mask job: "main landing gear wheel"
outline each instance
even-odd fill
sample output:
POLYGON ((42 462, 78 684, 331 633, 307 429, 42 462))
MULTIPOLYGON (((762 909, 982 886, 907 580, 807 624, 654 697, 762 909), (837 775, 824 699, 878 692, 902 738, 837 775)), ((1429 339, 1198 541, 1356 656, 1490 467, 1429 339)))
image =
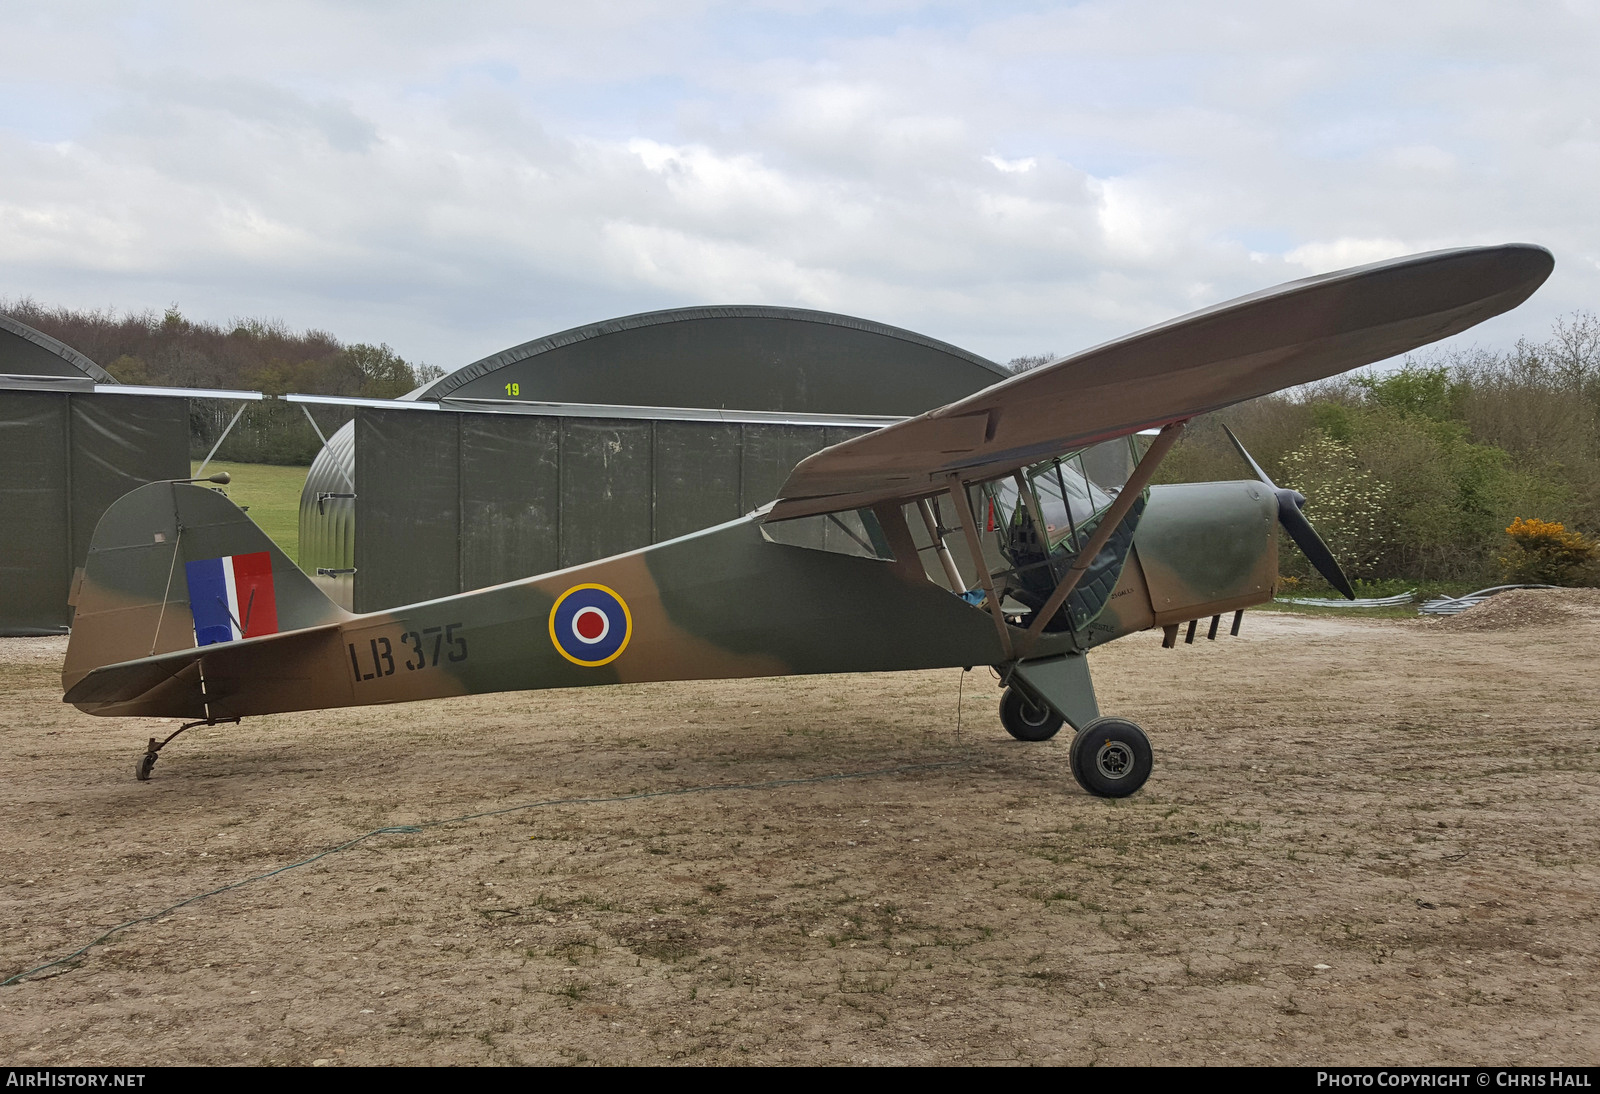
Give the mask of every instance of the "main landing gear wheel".
POLYGON ((1116 798, 1131 795, 1143 786, 1153 769, 1153 752, 1147 736, 1134 721, 1112 717, 1103 717, 1089 723, 1078 732, 1071 745, 1071 763, 1074 776, 1083 788, 1096 796, 1116 798))
POLYGON ((1007 688, 1003 694, 1000 706, 1000 718, 1006 730, 1016 739, 1035 742, 1051 739, 1064 724, 1064 719, 1047 705, 1035 703, 1016 688, 1007 688))

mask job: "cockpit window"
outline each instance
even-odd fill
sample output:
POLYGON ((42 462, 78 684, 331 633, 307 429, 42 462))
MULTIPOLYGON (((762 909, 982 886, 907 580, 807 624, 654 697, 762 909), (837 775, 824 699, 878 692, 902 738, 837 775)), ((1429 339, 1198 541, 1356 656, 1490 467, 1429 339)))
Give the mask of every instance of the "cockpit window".
POLYGON ((1076 532, 1096 514, 1111 503, 1111 495, 1100 489, 1084 474, 1080 457, 1073 456, 1052 461, 1031 470, 1030 477, 1040 504, 1048 538, 1053 546, 1070 537, 1076 547, 1076 532))
MULTIPOLYGON (((1037 503, 1049 546, 1055 547, 1065 543, 1076 550, 1084 526, 1111 504, 1121 484, 1105 489, 1085 474, 1080 453, 1069 457, 1047 461, 1029 468, 1024 473, 1037 503)), ((988 531, 996 531, 1034 524, 1033 515, 1023 503, 1014 480, 997 480, 990 485, 991 509, 988 531)))
MULTIPOLYGON (((1011 478, 992 481, 984 486, 988 506, 986 527, 1010 567, 996 578, 1012 598, 1034 610, 1043 607, 1126 483, 1138 459, 1130 438, 1121 438, 1072 455, 1035 464, 1011 478)), ((1080 628, 1093 620, 1104 607, 1120 573, 1145 503, 1139 498, 1096 555, 1058 614, 1045 629, 1080 628)))
POLYGON ((869 508, 792 519, 774 523, 764 523, 759 526, 763 536, 771 542, 860 557, 893 560, 893 555, 875 516, 869 508))

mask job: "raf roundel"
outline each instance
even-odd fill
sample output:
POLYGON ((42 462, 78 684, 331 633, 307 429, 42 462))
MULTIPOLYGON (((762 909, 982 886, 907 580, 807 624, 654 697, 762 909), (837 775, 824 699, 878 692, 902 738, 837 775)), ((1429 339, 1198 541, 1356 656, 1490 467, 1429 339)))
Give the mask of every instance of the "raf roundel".
POLYGON ((599 584, 584 584, 569 589, 557 598, 549 617, 550 636, 557 651, 568 660, 584 667, 597 667, 613 661, 625 650, 631 636, 632 622, 628 606, 614 590, 599 584))

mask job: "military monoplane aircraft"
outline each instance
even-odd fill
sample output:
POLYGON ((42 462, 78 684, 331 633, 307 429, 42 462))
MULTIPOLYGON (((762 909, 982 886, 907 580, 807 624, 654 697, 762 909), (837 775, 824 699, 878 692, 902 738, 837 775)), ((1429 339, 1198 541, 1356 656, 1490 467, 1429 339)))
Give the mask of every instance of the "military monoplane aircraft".
POLYGON ((1273 597, 1281 526, 1336 588, 1354 595, 1333 557, 1301 512, 1302 496, 1274 486, 1257 466, 1254 480, 1150 487, 1155 470, 1191 417, 1407 352, 1520 305, 1552 272, 1553 257, 1539 246, 1513 245, 1435 251, 1300 280, 1208 308, 1003 380, 964 399, 814 453, 794 467, 777 501, 739 519, 639 550, 559 571, 383 612, 353 615, 332 603, 243 513, 217 492, 185 482, 148 484, 125 495, 99 521, 83 572, 63 674, 64 700, 92 714, 188 719, 163 742, 151 737, 136 774, 147 779, 161 747, 186 728, 272 713, 505 691, 634 682, 993 665, 1003 686, 1000 720, 1013 736, 1038 742, 1071 724, 1073 774, 1091 794, 1116 797, 1136 792, 1152 770, 1150 741, 1133 721, 1100 716, 1085 655, 1098 644, 1157 627, 1172 645, 1180 627, 1209 617, 1212 638, 1222 618, 1273 597))

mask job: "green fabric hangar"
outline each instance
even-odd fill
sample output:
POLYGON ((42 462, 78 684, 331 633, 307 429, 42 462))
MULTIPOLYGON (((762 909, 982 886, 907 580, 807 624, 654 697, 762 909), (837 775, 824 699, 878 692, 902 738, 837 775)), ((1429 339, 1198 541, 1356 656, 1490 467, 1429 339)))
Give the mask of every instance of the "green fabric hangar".
POLYGON ((259 393, 125 386, 82 353, 9 316, 0 314, 0 636, 33 636, 66 633, 70 626, 72 590, 99 518, 115 499, 145 483, 189 476, 189 398, 260 399, 259 393))
POLYGON ((963 349, 908 331, 844 315, 779 307, 725 306, 651 312, 584 326, 518 345, 457 370, 396 402, 289 396, 292 401, 354 405, 356 418, 334 433, 309 472, 300 505, 300 564, 336 601, 355 611, 373 611, 580 564, 731 520, 772 500, 795 463, 822 447, 972 393, 1009 375, 1003 368, 963 349))

